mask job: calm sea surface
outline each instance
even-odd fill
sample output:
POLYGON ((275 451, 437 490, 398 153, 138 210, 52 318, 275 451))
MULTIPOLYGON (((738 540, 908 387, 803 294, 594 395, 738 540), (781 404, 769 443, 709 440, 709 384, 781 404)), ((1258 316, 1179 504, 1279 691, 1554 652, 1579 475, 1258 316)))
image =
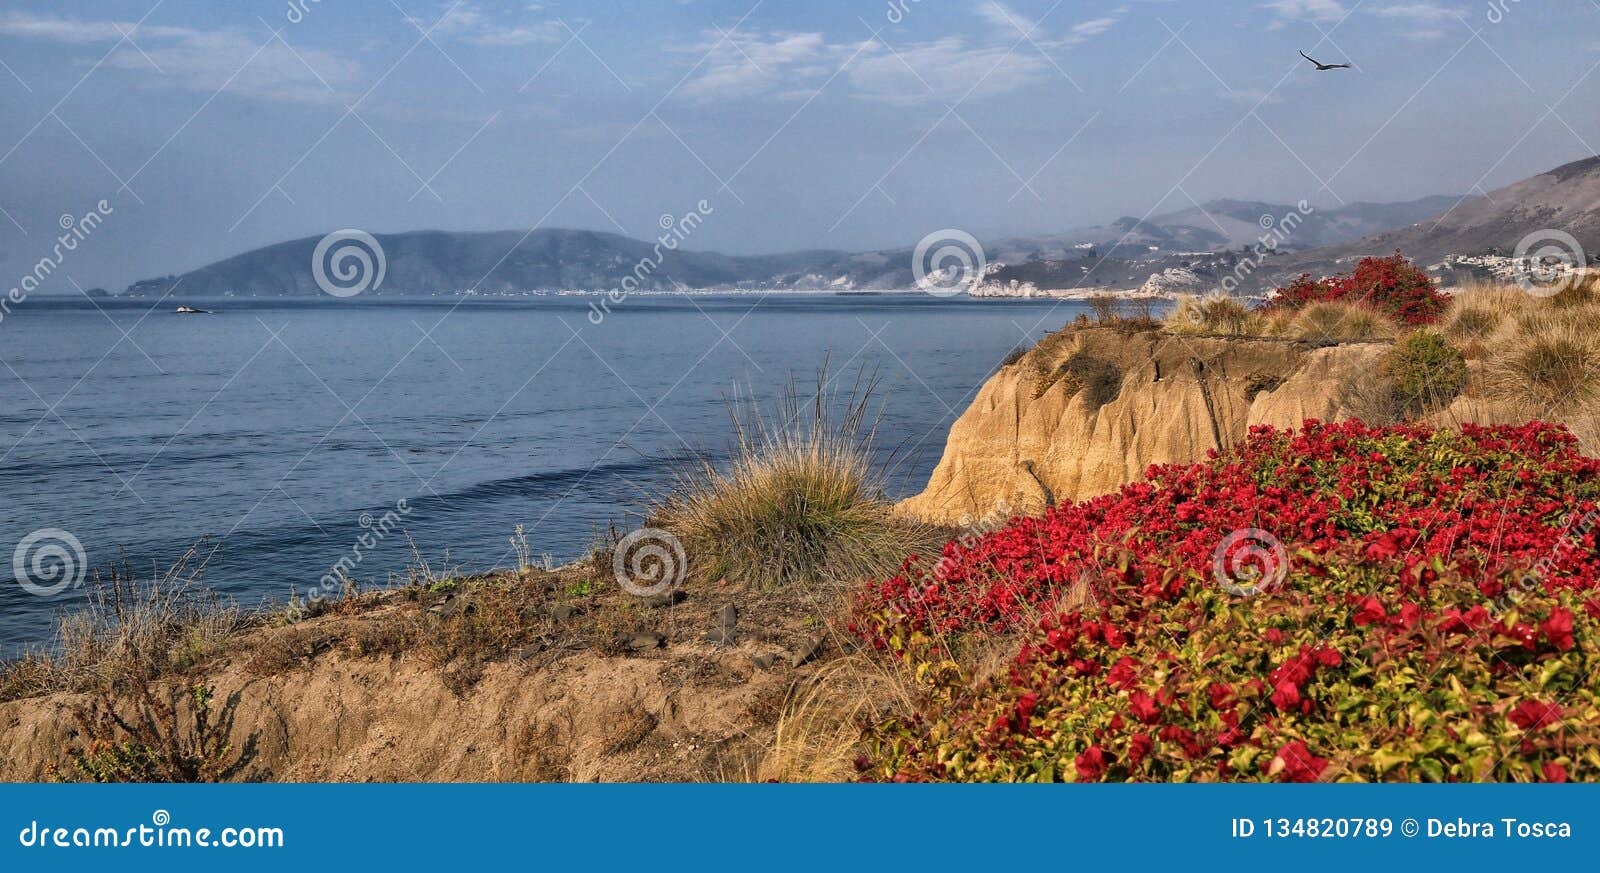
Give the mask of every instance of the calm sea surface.
POLYGON ((381 583, 413 561, 412 546, 433 564, 482 569, 514 563, 508 538, 520 523, 534 553, 571 560, 610 522, 628 526, 628 513, 666 480, 667 455, 687 448, 722 453, 731 435, 724 397, 740 389, 771 400, 792 373, 805 383, 826 360, 846 394, 859 367, 877 371, 882 389, 881 450, 899 450, 891 484, 897 495, 919 491, 939 456, 950 424, 1008 351, 1072 320, 1080 304, 890 296, 633 297, 593 323, 589 297, 550 297, 502 302, 433 300, 267 302, 239 300, 126 301, 31 299, 0 321, 0 654, 48 641, 54 614, 82 601, 81 588, 43 596, 24 590, 10 558, 52 547, 66 531, 81 544, 89 572, 124 562, 147 574, 206 538, 215 549, 203 581, 243 605, 254 606, 313 588, 388 511, 399 524, 361 557, 352 575, 362 583, 381 583), (171 312, 180 301, 214 311, 183 317, 171 312))

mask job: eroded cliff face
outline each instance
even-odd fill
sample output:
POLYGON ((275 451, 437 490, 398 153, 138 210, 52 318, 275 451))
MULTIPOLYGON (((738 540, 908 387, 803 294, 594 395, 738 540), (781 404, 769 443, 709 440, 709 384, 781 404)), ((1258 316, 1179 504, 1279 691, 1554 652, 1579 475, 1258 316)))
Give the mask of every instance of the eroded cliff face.
POLYGON ((1149 464, 1197 462, 1210 450, 1238 444, 1254 424, 1295 427, 1308 418, 1335 420, 1350 415, 1341 399, 1348 384, 1375 368, 1388 343, 1356 343, 1318 348, 1303 342, 1260 338, 1198 338, 1147 331, 1129 334, 1110 327, 1071 328, 1052 336, 993 375, 952 428, 945 451, 925 490, 898 505, 901 512, 936 523, 959 525, 998 511, 1007 515, 1040 513, 1047 505, 1100 495, 1141 477, 1149 464))

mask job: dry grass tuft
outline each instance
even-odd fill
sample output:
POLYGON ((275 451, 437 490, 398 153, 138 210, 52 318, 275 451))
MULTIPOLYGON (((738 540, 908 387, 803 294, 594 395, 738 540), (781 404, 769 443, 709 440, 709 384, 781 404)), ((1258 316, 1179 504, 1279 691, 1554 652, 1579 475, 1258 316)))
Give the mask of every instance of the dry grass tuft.
POLYGON ((872 449, 877 422, 868 420, 868 408, 875 386, 873 380, 859 377, 851 394, 842 402, 830 391, 825 373, 819 373, 816 386, 804 398, 791 380, 773 418, 765 417, 753 403, 729 405, 737 437, 731 460, 721 467, 703 456, 680 468, 674 488, 649 509, 649 523, 675 534, 686 550, 689 579, 699 581, 726 579, 772 590, 796 586, 827 586, 889 574, 927 538, 923 529, 894 517, 872 449))
POLYGON ((88 588, 87 604, 58 620, 56 644, 50 653, 34 653, 6 664, 0 672, 0 700, 68 690, 83 691, 137 687, 162 675, 187 671, 224 650, 248 622, 239 609, 222 604, 214 593, 199 583, 205 561, 197 546, 164 572, 145 582, 137 579, 125 569, 97 575, 88 588))
POLYGON ((1264 330, 1263 318, 1252 310, 1247 303, 1229 295, 1217 293, 1204 296, 1181 295, 1161 325, 1168 333, 1189 335, 1232 336, 1259 334, 1264 330))
POLYGON ((1442 331, 1451 341, 1464 344, 1479 344, 1487 341, 1519 315, 1537 307, 1540 301, 1518 288, 1510 286, 1482 285, 1469 285, 1455 294, 1449 307, 1441 320, 1442 331))
POLYGON ((1567 283, 1555 294, 1548 298, 1551 306, 1558 309, 1567 309, 1590 306, 1600 302, 1600 276, 1590 276, 1578 277, 1567 283))
POLYGON ((1352 303, 1323 301, 1310 304, 1300 310, 1289 327, 1289 334, 1304 341, 1317 343, 1365 342, 1392 339, 1400 332, 1399 326, 1386 315, 1372 308, 1352 303))
POLYGON ((1582 410, 1600 398, 1600 333, 1594 329, 1594 318, 1600 314, 1593 309, 1573 309, 1557 314, 1546 313, 1519 319, 1513 330, 1503 333, 1492 345, 1483 369, 1483 382, 1490 391, 1510 397, 1525 398, 1539 416, 1557 416, 1582 410))
POLYGON ((895 662, 870 655, 856 655, 835 660, 817 673, 803 688, 796 688, 779 714, 773 741, 763 756, 753 777, 759 781, 800 782, 852 782, 857 774, 855 759, 860 754, 863 723, 882 719, 888 712, 911 713, 916 694, 914 681, 895 662))

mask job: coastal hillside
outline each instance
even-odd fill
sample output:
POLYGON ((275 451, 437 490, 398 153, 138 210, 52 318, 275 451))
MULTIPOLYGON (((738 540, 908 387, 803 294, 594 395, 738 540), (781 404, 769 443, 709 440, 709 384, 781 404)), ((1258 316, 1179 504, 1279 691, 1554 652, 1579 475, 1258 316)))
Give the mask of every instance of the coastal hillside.
POLYGON ((1166 296, 1222 289, 1239 294, 1258 295, 1289 283, 1299 274, 1326 275, 1345 269, 1362 258, 1403 251, 1447 286, 1476 281, 1512 282, 1518 246, 1573 267, 1600 262, 1600 156, 1567 164, 1476 197, 1433 198, 1382 207, 1363 204, 1287 217, 1295 209, 1250 203, 1221 201, 1170 217, 1174 228, 1197 219, 1212 230, 1165 239, 1151 222, 1125 218, 1092 237, 1111 237, 1095 246, 1019 249, 992 268, 979 292, 988 296, 1075 296, 1101 291, 1139 291, 1166 296), (1260 222, 1252 233, 1242 220, 1251 217, 1260 222), (1205 246, 1185 250, 1174 243, 1205 246))
MULTIPOLYGON (((383 280, 362 293, 386 295, 450 293, 475 290, 481 293, 576 290, 602 291, 618 288, 627 277, 643 290, 720 287, 758 281, 764 287, 810 289, 826 287, 842 278, 849 285, 912 283, 909 249, 896 258, 886 254, 855 255, 825 250, 743 258, 687 249, 667 230, 668 246, 609 233, 583 230, 541 229, 533 231, 463 232, 427 231, 372 235, 383 252, 383 280), (648 260, 650 268, 636 272, 648 260)), ((126 289, 130 296, 159 296, 175 286, 186 296, 310 296, 322 294, 312 267, 321 236, 293 240, 244 253, 181 275, 141 281, 126 289)))
MULTIPOLYGON (((912 247, 855 252, 822 249, 742 257, 695 249, 692 240, 699 225, 717 221, 714 213, 676 218, 657 240, 642 240, 607 232, 550 228, 487 232, 422 231, 372 235, 383 255, 383 280, 363 294, 513 293, 544 291, 673 290, 890 290, 916 287, 912 247)), ((1112 224, 1047 235, 982 241, 985 258, 1008 278, 1062 282, 1051 263, 1092 257, 1099 267, 1092 276, 1073 274, 1074 283, 1089 278, 1112 287, 1137 287, 1152 272, 1150 262, 1174 253, 1219 252, 1252 244, 1260 232, 1260 216, 1293 213, 1294 205, 1218 199, 1200 207, 1145 219, 1122 218, 1112 224)), ((312 267, 322 235, 268 245, 188 272, 135 282, 124 292, 133 297, 160 296, 175 288, 185 296, 310 296, 322 293, 312 267)), ((1353 204, 1305 215, 1293 243, 1300 247, 1347 241, 1365 233, 1401 226, 1454 202, 1454 198, 1435 197, 1395 204, 1353 204)), ((1231 269, 1238 256, 1222 253, 1219 269, 1231 269)))
POLYGON ((1526 238, 1536 240, 1530 252, 1552 245, 1575 265, 1600 263, 1600 155, 1574 161, 1477 197, 1465 198, 1431 217, 1400 228, 1339 245, 1288 256, 1275 264, 1268 281, 1287 280, 1298 273, 1327 274, 1363 256, 1388 254, 1399 249, 1421 264, 1432 266, 1440 280, 1451 284, 1475 280, 1510 280, 1510 259, 1526 238), (1569 235, 1582 251, 1574 251, 1570 242, 1551 235, 1550 230, 1569 235))
MULTIPOLYGON (((1008 264, 1077 258, 1092 248, 1097 255, 1118 258, 1147 258, 1152 250, 1194 253, 1246 248, 1255 244, 1263 232, 1263 215, 1275 220, 1296 211, 1296 205, 1253 200, 1217 199, 1180 210, 1153 215, 1143 220, 1127 215, 1107 224, 1075 229, 1059 234, 1004 239, 994 244, 994 258, 1008 264)), ((1459 201, 1458 197, 1437 195, 1410 201, 1387 203, 1358 202, 1314 210, 1300 218, 1287 245, 1298 250, 1349 242, 1368 235, 1401 228, 1443 212, 1459 201)))

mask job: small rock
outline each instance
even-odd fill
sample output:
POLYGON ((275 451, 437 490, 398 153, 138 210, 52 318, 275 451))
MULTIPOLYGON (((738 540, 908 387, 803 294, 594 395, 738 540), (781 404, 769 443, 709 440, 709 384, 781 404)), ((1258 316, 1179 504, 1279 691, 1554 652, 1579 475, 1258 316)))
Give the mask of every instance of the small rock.
POLYGON ((817 637, 800 647, 791 657, 791 666, 798 667, 814 659, 823 651, 826 640, 822 637, 817 637))
POLYGON ((703 640, 719 645, 730 645, 736 643, 738 639, 738 633, 733 627, 719 625, 711 628, 703 635, 703 640))
POLYGON ((627 635, 624 641, 626 646, 634 651, 646 651, 661 648, 665 642, 665 636, 659 633, 648 632, 627 635))
POLYGON ((557 622, 563 622, 568 621, 582 614, 583 610, 581 606, 570 604, 559 604, 552 609, 550 613, 551 619, 557 622))
POLYGON ((440 618, 448 619, 463 611, 470 611, 470 604, 466 598, 462 596, 452 596, 436 611, 440 618))
POLYGON ((687 596, 685 592, 680 589, 675 589, 670 591, 645 597, 642 602, 649 608, 659 608, 671 606, 683 601, 687 596))
POLYGON ((764 670, 769 670, 774 664, 777 656, 773 653, 765 653, 752 656, 750 661, 758 668, 764 670))
POLYGON ((739 611, 736 605, 729 603, 721 607, 716 614, 716 622, 719 627, 728 629, 732 629, 737 623, 739 611))

